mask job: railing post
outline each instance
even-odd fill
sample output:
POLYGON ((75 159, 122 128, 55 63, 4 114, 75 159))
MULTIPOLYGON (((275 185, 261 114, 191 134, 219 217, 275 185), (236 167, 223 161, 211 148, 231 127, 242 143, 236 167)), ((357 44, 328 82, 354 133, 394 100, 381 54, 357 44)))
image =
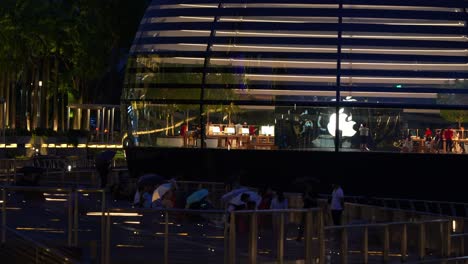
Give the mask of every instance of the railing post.
POLYGON ((276 236, 278 240, 277 243, 277 252, 278 250, 277 259, 277 263, 279 264, 283 264, 284 258, 284 214, 285 213, 281 212, 279 218, 279 227, 278 232, 279 232, 278 236, 276 236))
POLYGON ((105 201, 106 197, 105 192, 104 190, 100 190, 102 191, 101 204, 101 213, 102 211, 101 220, 101 263, 106 263, 105 256, 105 250, 106 242, 105 244, 106 238, 106 227, 105 225, 106 221, 105 217, 106 211, 105 213, 106 205, 105 201))
MULTIPOLYGON (((460 237, 460 252, 459 256, 465 256, 465 240, 464 235, 460 237)), ((463 235, 465 232, 464 225, 464 221, 466 220, 461 220, 460 223, 459 229, 463 235)))
POLYGON ((236 264, 236 220, 235 213, 233 212, 230 213, 229 233, 229 256, 230 264, 236 264))
POLYGON ((343 264, 347 264, 348 258, 348 241, 347 228, 345 227, 342 228, 341 237, 341 263, 343 264))
POLYGON ((255 212, 251 214, 250 220, 250 230, 249 249, 249 262, 252 264, 256 264, 257 256, 257 235, 258 237, 257 228, 257 213, 255 212))
POLYGON ((169 251, 168 253, 169 247, 169 213, 166 209, 165 214, 165 224, 164 243, 164 264, 168 264, 169 262, 169 251))
POLYGON ((407 225, 405 224, 404 223, 402 227, 401 246, 401 261, 404 262, 406 261, 407 257, 407 225))
POLYGON ((324 219, 324 215, 323 210, 320 210, 319 213, 319 219, 318 217, 319 225, 318 233, 319 247, 319 263, 321 264, 325 264, 325 244, 324 219))
POLYGON ((424 259, 425 255, 425 225, 422 221, 420 224, 419 222, 419 249, 418 251, 419 259, 424 259))
POLYGON ((2 240, 1 240, 3 245, 6 241, 6 202, 7 204, 6 195, 6 191, 5 186, 2 190, 2 201, 3 199, 2 206, 2 240))
POLYGON ((445 243, 445 247, 444 249, 446 258, 451 256, 451 221, 447 221, 443 226, 445 227, 445 233, 444 231, 445 237, 444 236, 445 243))
POLYGON ((312 235, 313 237, 312 228, 312 211, 308 210, 306 214, 305 237, 305 264, 309 264, 313 263, 312 248, 312 235))
POLYGON ((384 240, 383 255, 383 259, 384 263, 387 263, 389 259, 389 253, 390 243, 389 238, 390 240, 389 231, 389 227, 390 226, 386 225, 384 227, 384 240))
POLYGON ((368 263, 368 228, 367 225, 364 229, 363 246, 363 263, 366 264, 368 263))
POLYGON ((224 264, 228 264, 229 260, 229 236, 229 223, 228 219, 229 215, 227 214, 225 214, 224 223, 224 235, 223 239, 224 245, 224 264))
POLYGON ((73 229, 72 231, 73 225, 73 200, 72 202, 73 195, 72 190, 69 190, 68 195, 68 233, 67 231, 68 239, 68 247, 71 247, 72 245, 72 239, 73 229))
POLYGON ((440 223, 439 221, 439 225, 440 241, 440 245, 441 257, 446 257, 446 250, 445 252, 446 246, 445 227, 445 223, 441 221, 440 223))
POLYGON ((78 210, 79 202, 78 198, 79 199, 78 191, 76 190, 75 189, 74 202, 74 246, 78 246, 78 233, 79 217, 78 210))
POLYGON ((110 254, 110 239, 111 231, 110 233, 111 223, 111 216, 109 210, 107 210, 107 214, 106 229, 107 236, 106 239, 106 247, 105 251, 106 257, 106 264, 110 264, 111 263, 110 254))

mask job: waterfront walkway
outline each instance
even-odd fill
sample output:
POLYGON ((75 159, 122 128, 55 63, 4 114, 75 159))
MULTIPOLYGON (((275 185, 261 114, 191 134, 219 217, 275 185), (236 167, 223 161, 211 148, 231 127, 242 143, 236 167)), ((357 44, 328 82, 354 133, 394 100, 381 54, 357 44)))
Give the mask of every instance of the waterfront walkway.
MULTIPOLYGON (((25 262, 48 263, 78 262, 83 263, 133 263, 137 262, 168 263, 387 263, 415 262, 446 259, 465 255, 465 216, 456 217, 404 209, 360 204, 355 196, 354 203, 346 203, 344 226, 332 226, 326 206, 326 200, 322 201, 319 208, 306 211, 294 208, 283 211, 240 211, 229 215, 223 210, 206 211, 134 209, 128 200, 114 199, 100 189, 91 189, 94 179, 92 170, 76 169, 74 173, 50 172, 42 183, 70 186, 66 187, 30 187, 2 186, 2 244, 0 257, 9 264, 21 259, 25 262), (304 236, 297 240, 303 215, 305 217, 304 236), (82 189, 76 186, 89 186, 82 189)), ((201 187, 209 189, 213 200, 218 199, 224 190, 221 183, 180 182, 180 192, 186 192, 201 187)), ((292 207, 301 207, 294 201, 299 195, 288 194, 292 207)))

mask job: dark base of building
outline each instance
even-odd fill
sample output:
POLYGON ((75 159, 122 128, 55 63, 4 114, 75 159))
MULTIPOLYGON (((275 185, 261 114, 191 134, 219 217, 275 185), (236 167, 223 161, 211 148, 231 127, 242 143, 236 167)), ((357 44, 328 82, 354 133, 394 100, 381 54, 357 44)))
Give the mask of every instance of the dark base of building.
POLYGON ((275 189, 282 189, 286 191, 300 191, 304 185, 300 179, 304 177, 313 177, 320 180, 319 193, 331 193, 331 183, 340 183, 347 195, 360 195, 384 197, 403 198, 468 202, 468 188, 463 182, 467 169, 468 155, 399 153, 353 152, 290 151, 237 150, 207 149, 159 148, 126 148, 128 164, 132 177, 137 177, 147 173, 157 173, 168 178, 176 177, 186 180, 195 180, 219 182, 230 182, 240 175, 240 183, 244 185, 260 187, 268 185, 275 189))

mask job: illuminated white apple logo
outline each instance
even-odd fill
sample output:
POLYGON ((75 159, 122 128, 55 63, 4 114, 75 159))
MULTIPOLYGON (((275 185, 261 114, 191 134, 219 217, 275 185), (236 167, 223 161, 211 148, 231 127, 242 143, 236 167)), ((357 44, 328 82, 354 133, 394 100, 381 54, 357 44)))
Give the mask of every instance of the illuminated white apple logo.
MULTIPOLYGON (((344 110, 342 107, 339 111, 339 128, 342 132, 342 136, 345 137, 352 137, 357 131, 354 130, 353 127, 356 123, 357 122, 352 121, 352 116, 347 117, 349 116, 348 115, 344 113, 343 114, 344 110)), ((329 122, 327 126, 328 132, 333 136, 335 136, 336 124, 336 113, 333 113, 330 117, 329 122)))

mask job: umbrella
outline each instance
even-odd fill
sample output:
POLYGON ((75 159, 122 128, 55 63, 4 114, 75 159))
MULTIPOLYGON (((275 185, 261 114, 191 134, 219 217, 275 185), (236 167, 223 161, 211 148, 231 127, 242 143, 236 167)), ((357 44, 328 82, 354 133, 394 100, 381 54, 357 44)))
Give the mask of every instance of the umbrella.
POLYGON ((159 185, 163 183, 165 181, 163 177, 157 174, 145 174, 138 179, 138 186, 141 187, 145 185, 159 185))
POLYGON ((113 159, 116 154, 116 151, 111 150, 107 150, 100 153, 96 156, 96 160, 109 162, 113 159))
POLYGON ((262 197, 256 192, 252 191, 248 191, 244 193, 250 194, 249 195, 249 200, 255 202, 257 207, 258 207, 262 199, 262 197))
POLYGON ((221 197, 221 200, 224 202, 232 201, 232 199, 241 194, 244 192, 249 191, 249 189, 244 187, 240 187, 242 188, 235 189, 225 194, 221 197))
POLYGON ((166 184, 162 184, 153 192, 152 201, 153 202, 157 200, 162 198, 164 195, 165 194, 172 188, 172 184, 170 183, 164 183, 166 184))
POLYGON ((229 201, 230 204, 239 205, 245 204, 241 199, 242 194, 247 193, 245 194, 249 194, 249 201, 251 201, 255 202, 257 207, 260 203, 262 199, 260 195, 253 191, 244 191, 229 201))
POLYGON ((194 192, 189 196, 188 196, 186 200, 186 204, 189 205, 193 203, 201 201, 201 200, 207 196, 208 196, 209 192, 207 189, 201 189, 194 192))

